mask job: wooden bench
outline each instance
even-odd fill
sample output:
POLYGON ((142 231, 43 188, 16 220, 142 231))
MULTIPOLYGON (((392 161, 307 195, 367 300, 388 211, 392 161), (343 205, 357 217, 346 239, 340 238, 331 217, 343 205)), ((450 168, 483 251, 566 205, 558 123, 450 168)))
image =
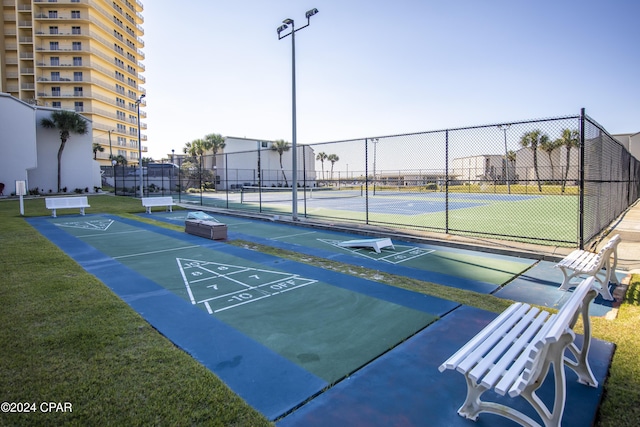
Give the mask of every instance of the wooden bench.
POLYGON ((619 284, 618 280, 615 274, 615 270, 617 266, 617 246, 621 241, 620 236, 616 234, 604 245, 600 251, 596 253, 583 250, 575 250, 554 266, 556 268, 560 268, 564 277, 560 289, 567 290, 574 286, 571 281, 575 277, 583 275, 594 276, 599 284, 598 292, 607 300, 614 300, 609 290, 609 282, 619 284), (611 264, 611 258, 613 255, 613 264, 611 264))
POLYGON ((167 212, 172 212, 172 208, 175 204, 173 201, 172 197, 169 196, 165 197, 142 197, 142 204, 146 209, 146 213, 151 214, 151 208, 159 206, 165 206, 167 212))
POLYGON ((385 247, 390 247, 393 249, 395 249, 392 242, 390 238, 376 238, 372 239, 366 239, 343 241, 337 245, 341 247, 366 248, 370 248, 374 249, 377 253, 381 253, 381 249, 385 247))
POLYGON ((80 215, 85 215, 85 208, 89 208, 88 200, 86 196, 77 196, 75 197, 57 197, 45 198, 45 202, 46 208, 52 210, 52 215, 54 218, 57 217, 56 209, 76 208, 80 208, 80 215))
POLYGON ((556 315, 522 303, 515 303, 481 331, 439 367, 439 371, 454 369, 463 374, 467 384, 467 398, 458 411, 459 415, 475 421, 481 412, 493 413, 527 426, 537 426, 541 424, 519 411, 505 404, 480 400, 481 395, 492 388, 498 395, 520 396, 530 403, 543 421, 545 426, 560 426, 566 399, 566 386, 565 365, 576 372, 579 382, 594 387, 599 386, 588 363, 588 355, 591 339, 591 329, 589 315, 589 304, 597 294, 594 277, 589 277, 581 282, 556 315), (552 364, 555 384, 555 397, 551 410, 540 400, 536 392, 546 378, 552 364), (582 315, 584 326, 584 340, 581 350, 574 342, 575 334, 572 329, 579 315, 582 315), (567 348, 573 357, 569 358, 565 353, 567 348))

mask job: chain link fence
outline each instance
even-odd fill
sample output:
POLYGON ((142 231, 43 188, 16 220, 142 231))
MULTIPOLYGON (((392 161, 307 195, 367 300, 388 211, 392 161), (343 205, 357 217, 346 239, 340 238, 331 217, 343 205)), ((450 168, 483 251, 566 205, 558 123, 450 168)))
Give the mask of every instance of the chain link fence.
POLYGON ((638 198, 640 186, 640 162, 593 120, 583 114, 574 116, 303 145, 297 147, 297 174, 292 172, 293 148, 266 141, 227 138, 224 153, 189 158, 181 156, 172 163, 150 164, 144 170, 119 166, 104 169, 104 176, 119 194, 138 196, 141 172, 145 196, 172 195, 181 202, 204 206, 307 218, 315 220, 373 225, 404 230, 420 230, 553 245, 580 247, 597 235, 638 198))

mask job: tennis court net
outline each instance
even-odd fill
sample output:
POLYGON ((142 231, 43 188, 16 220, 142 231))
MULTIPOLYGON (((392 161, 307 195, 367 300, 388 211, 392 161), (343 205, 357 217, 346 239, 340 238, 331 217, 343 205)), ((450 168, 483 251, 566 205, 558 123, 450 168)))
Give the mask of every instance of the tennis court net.
MULTIPOLYGON (((288 202, 293 200, 293 188, 267 187, 254 187, 248 186, 241 189, 241 203, 281 202, 288 202)), ((298 188, 297 195, 298 200, 330 199, 363 197, 363 186, 351 187, 345 187, 336 188, 298 188)))

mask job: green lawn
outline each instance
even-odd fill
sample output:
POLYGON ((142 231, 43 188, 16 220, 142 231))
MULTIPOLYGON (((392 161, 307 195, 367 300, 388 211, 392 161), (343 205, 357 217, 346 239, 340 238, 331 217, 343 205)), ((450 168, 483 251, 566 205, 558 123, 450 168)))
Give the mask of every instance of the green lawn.
MULTIPOLYGON (((271 424, 232 392, 213 374, 162 336, 124 302, 25 222, 20 216, 17 200, 2 200, 0 204, 0 278, 0 300, 2 304, 0 311, 0 402, 70 402, 74 412, 60 413, 0 414, 0 425, 188 425, 257 426, 271 424)), ((640 319, 640 276, 635 276, 616 320, 593 319, 594 336, 617 343, 617 347, 598 422, 600 426, 640 426, 640 370, 640 337, 636 332, 640 319)), ((498 312, 502 311, 510 302, 496 298, 341 264, 326 260, 311 260, 323 267, 365 277, 498 312)), ((138 199, 105 196, 90 196, 88 213, 103 212, 141 219, 131 214, 144 211, 138 199)), ((287 258, 310 261, 308 256, 242 242, 233 243, 287 258)), ((50 215, 42 198, 25 200, 25 215, 30 216, 50 215)), ((176 226, 156 223, 167 228, 182 229, 176 226)), ((62 210, 59 215, 73 211, 62 210)))

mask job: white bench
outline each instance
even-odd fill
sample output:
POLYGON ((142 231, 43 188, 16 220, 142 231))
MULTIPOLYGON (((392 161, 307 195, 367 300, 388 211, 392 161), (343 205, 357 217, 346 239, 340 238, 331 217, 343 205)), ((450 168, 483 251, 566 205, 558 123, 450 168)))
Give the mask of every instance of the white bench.
POLYGON ((46 208, 52 210, 52 215, 54 218, 57 217, 56 209, 76 208, 80 208, 80 215, 85 215, 85 208, 89 208, 88 200, 86 196, 78 196, 76 197, 57 197, 45 198, 45 202, 46 208))
POLYGON ((563 281, 559 289, 563 290, 567 290, 574 286, 571 282, 574 277, 583 275, 594 276, 600 285, 598 291, 605 300, 614 300, 609 290, 609 282, 619 284, 615 271, 617 264, 617 246, 621 240, 619 235, 616 234, 604 245, 600 251, 596 253, 583 250, 575 250, 554 266, 556 268, 560 268, 564 277, 563 281), (610 260, 613 255, 613 265, 610 260))
POLYGON ((150 197, 142 198, 142 204, 146 209, 146 213, 151 214, 151 208, 159 206, 166 206, 166 211, 172 212, 172 208, 175 204, 173 201, 172 197, 169 196, 165 197, 150 197))
POLYGON ((545 426, 560 426, 566 401, 566 386, 565 365, 576 372, 579 382, 594 387, 599 386, 588 363, 588 354, 591 341, 591 329, 589 315, 589 304, 598 293, 594 285, 595 277, 589 277, 581 282, 556 315, 522 303, 515 303, 481 331, 439 367, 439 371, 454 369, 463 374, 467 384, 467 398, 458 411, 459 415, 475 421, 481 412, 493 413, 527 426, 540 426, 538 422, 519 411, 505 404, 480 400, 481 395, 492 388, 498 395, 520 396, 530 403, 543 421, 545 426), (544 381, 552 364, 555 384, 555 396, 552 408, 548 408, 535 393, 544 381), (574 343, 575 334, 572 329, 579 315, 582 315, 584 326, 584 341, 581 349, 574 343), (569 359, 565 354, 567 348, 574 357, 569 359))
POLYGON ((381 249, 385 247, 390 247, 393 249, 395 249, 392 242, 390 238, 376 238, 372 239, 365 239, 344 241, 340 242, 337 246, 343 247, 366 248, 370 248, 374 249, 377 253, 381 253, 381 249))

